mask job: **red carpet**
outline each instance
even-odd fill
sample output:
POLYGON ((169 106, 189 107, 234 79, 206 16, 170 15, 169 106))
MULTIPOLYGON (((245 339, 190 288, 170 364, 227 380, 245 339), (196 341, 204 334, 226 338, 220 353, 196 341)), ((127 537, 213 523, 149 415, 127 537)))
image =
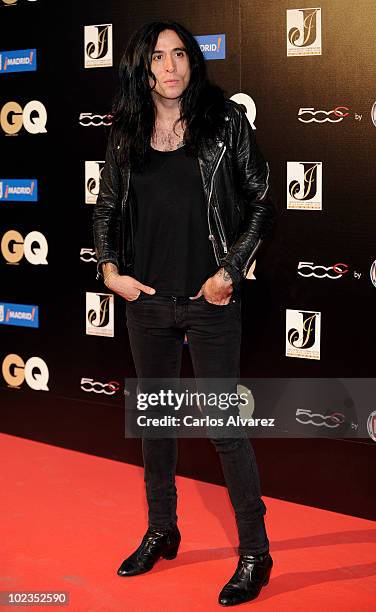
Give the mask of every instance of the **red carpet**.
MULTIPOLYGON (((75 612, 150 611, 220 610, 217 600, 218 592, 235 570, 237 537, 232 508, 225 488, 177 476, 179 525, 182 535, 182 543, 176 560, 159 560, 150 573, 130 578, 119 578, 115 572, 123 559, 137 547, 146 528, 146 510, 142 469, 137 467, 7 435, 1 435, 2 453, 1 486, 2 495, 1 542, 1 591, 69 591, 70 604, 64 608, 75 612)), ((274 564, 270 581, 256 601, 240 605, 240 609, 291 611, 347 612, 376 610, 376 528, 373 522, 264 497, 268 510, 266 521, 274 564)), ((27 610, 42 609, 28 605, 27 610)))

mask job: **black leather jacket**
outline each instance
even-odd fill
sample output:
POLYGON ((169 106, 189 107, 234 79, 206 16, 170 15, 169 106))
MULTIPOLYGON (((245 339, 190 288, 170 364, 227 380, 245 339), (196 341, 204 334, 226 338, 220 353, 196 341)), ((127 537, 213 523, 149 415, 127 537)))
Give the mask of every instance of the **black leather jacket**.
MULTIPOLYGON (((275 208, 269 196, 269 167, 258 148, 253 131, 242 107, 231 100, 226 100, 225 129, 218 136, 215 145, 205 145, 198 158, 207 205, 208 239, 211 240, 218 267, 224 267, 232 277, 234 288, 246 276, 262 241, 275 219, 275 208)), ((120 273, 133 276, 135 219, 132 193, 129 187, 130 171, 127 167, 119 168, 113 148, 108 144, 105 164, 102 171, 99 192, 93 215, 93 227, 95 251, 97 259, 97 280, 101 277, 101 265, 107 261, 117 265, 120 273)))

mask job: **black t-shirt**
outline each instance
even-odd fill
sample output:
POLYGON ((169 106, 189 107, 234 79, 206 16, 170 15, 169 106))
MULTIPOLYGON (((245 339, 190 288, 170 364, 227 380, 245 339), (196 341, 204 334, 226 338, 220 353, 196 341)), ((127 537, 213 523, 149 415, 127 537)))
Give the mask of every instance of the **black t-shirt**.
POLYGON ((207 278, 215 273, 218 268, 209 235, 205 197, 197 157, 188 156, 184 146, 173 151, 158 151, 150 147, 150 160, 141 172, 131 171, 131 186, 136 196, 135 251, 135 279, 156 289, 156 295, 194 296, 207 278))

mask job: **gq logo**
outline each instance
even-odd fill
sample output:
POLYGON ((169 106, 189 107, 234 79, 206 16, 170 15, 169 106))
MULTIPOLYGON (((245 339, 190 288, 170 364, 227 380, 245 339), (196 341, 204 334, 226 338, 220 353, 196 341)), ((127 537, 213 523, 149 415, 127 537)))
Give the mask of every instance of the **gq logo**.
POLYGON ((105 161, 85 161, 85 204, 95 204, 99 191, 99 186, 101 175, 104 165, 105 161))
POLYGON ((252 98, 248 95, 243 93, 238 93, 233 95, 230 99, 234 101, 245 108, 246 114, 248 120, 253 130, 257 129, 255 125, 256 111, 256 107, 255 103, 252 98))
POLYGON ((114 336, 114 294, 107 294, 88 292, 86 294, 86 334, 91 335, 97 335, 110 337, 114 336))
POLYGON ((8 386, 15 388, 20 388, 25 381, 29 387, 37 391, 48 391, 49 370, 44 360, 39 357, 34 356, 29 358, 26 362, 17 354, 9 354, 4 359, 2 365, 2 374, 4 379, 8 386))
POLYGON ((322 210, 322 162, 287 162, 287 208, 291 209, 322 210))
POLYGON ((286 356, 291 357, 296 357, 310 359, 320 359, 320 342, 321 320, 321 313, 313 311, 303 311, 287 309, 286 312, 286 356))
POLYGON ((321 39, 321 8, 310 8, 306 9, 297 9, 287 10, 287 56, 308 55, 321 55, 321 50, 322 46, 321 39))
POLYGON ((8 230, 3 236, 1 243, 1 252, 7 263, 14 264, 18 264, 24 255, 28 262, 34 265, 47 265, 47 260, 48 246, 47 241, 44 235, 37 231, 33 231, 26 235, 25 240, 17 230, 8 230))
POLYGON ((36 100, 32 100, 26 104, 23 109, 16 101, 9 101, 3 106, 0 112, 0 126, 6 135, 17 135, 23 127, 28 133, 33 134, 46 133, 47 112, 45 106, 40 102, 36 100))
POLYGON ((84 64, 85 68, 102 67, 111 67, 113 63, 112 52, 112 24, 101 24, 103 25, 85 26, 84 30, 85 46, 84 64))

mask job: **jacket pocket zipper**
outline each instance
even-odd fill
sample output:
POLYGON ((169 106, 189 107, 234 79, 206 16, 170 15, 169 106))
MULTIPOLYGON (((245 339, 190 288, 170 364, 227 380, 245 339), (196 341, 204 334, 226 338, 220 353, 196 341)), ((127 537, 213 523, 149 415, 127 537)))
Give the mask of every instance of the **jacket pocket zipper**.
POLYGON ((219 213, 217 206, 216 204, 214 207, 213 205, 215 215, 217 220, 218 233, 219 233, 223 248, 225 255, 228 251, 225 234, 222 222, 219 213))
MULTIPOLYGON (((220 263, 217 252, 214 235, 212 233, 210 221, 210 202, 212 194, 215 174, 226 150, 226 145, 224 145, 213 172, 211 178, 209 195, 207 203, 207 217, 209 232, 209 239, 212 241, 215 258, 219 266, 220 263)), ((200 168, 201 171, 201 165, 200 168)), ((214 209, 215 211, 215 206, 214 209)))
MULTIPOLYGON (((125 258, 126 256, 126 238, 125 215, 125 203, 129 193, 130 174, 130 170, 128 169, 127 173, 126 186, 125 191, 122 198, 121 207, 122 232, 122 261, 124 273, 126 272, 126 265, 127 263, 125 258)), ((133 229, 132 224, 130 228, 131 238, 131 242, 133 245, 133 229)))

